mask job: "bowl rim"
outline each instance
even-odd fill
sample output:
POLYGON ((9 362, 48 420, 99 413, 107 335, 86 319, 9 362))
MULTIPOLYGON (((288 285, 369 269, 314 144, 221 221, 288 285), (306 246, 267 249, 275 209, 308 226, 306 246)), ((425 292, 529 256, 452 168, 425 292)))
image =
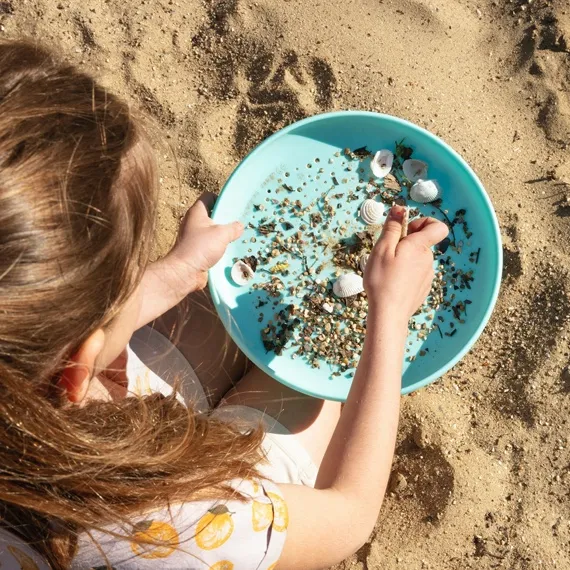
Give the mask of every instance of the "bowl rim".
MULTIPOLYGON (((474 171, 464 159, 449 145, 442 139, 422 127, 404 119, 391 115, 371 111, 349 110, 342 110, 313 115, 304 119, 292 123, 274 133, 255 146, 237 165, 222 187, 219 196, 228 188, 237 173, 247 161, 251 159, 252 155, 281 137, 305 125, 339 116, 372 118, 376 120, 383 120, 402 125, 426 137, 449 152, 469 174, 481 194, 489 212, 496 239, 493 240, 496 248, 495 280, 493 284, 490 302, 479 325, 464 346, 456 355, 437 370, 422 380, 401 388, 401 394, 405 395, 428 385, 432 383, 454 367, 471 349, 480 337, 490 318, 495 307, 499 293, 502 275, 503 259, 502 242, 499 223, 491 201, 482 183, 474 171)), ((251 351, 237 338, 228 331, 233 340, 242 352, 258 367, 281 383, 295 390, 317 398, 344 401, 342 398, 326 397, 321 393, 300 387, 290 382, 263 364, 258 364, 251 351)), ((209 290, 216 310, 220 318, 225 325, 221 310, 223 306, 212 279, 208 279, 209 290)), ((210 217, 215 221, 216 213, 221 202, 217 200, 210 217)))

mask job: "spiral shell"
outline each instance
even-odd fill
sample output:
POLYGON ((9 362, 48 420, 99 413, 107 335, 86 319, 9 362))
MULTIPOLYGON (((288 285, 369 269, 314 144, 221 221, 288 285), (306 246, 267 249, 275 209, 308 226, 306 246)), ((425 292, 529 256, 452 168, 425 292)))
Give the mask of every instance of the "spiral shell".
POLYGON ((366 253, 362 255, 359 260, 359 266, 362 272, 364 272, 369 258, 370 256, 370 254, 366 253))
POLYGON ((412 200, 422 203, 428 203, 437 200, 441 195, 441 189, 436 181, 419 179, 410 189, 410 196, 412 200))
POLYGON ((392 152, 386 149, 382 149, 375 154, 371 162, 371 170, 375 177, 379 178, 383 178, 390 173, 393 164, 394 156, 392 152))
POLYGON ((364 291, 363 278, 355 273, 348 273, 340 276, 333 284, 333 292, 337 297, 344 298, 354 296, 364 291))
POLYGON ((415 182, 421 179, 425 179, 427 177, 428 167, 427 163, 420 160, 414 159, 408 159, 403 162, 402 169, 404 174, 411 182, 415 182))
POLYGON ((253 269, 247 264, 243 260, 239 260, 232 266, 231 273, 231 277, 235 284, 239 286, 244 286, 250 281, 254 278, 255 273, 253 269))
POLYGON ((362 204, 360 208, 360 216, 365 223, 369 225, 375 225, 379 224, 383 217, 384 213, 384 206, 380 203, 372 199, 366 199, 362 204))

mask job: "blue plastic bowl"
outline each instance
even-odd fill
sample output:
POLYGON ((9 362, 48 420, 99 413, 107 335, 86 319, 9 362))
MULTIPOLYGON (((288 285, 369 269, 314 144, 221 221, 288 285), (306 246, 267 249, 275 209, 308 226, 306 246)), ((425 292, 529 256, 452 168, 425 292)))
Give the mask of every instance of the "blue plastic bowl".
MULTIPOLYGON (((434 381, 456 364, 474 344, 488 322, 498 295, 502 266, 502 251, 499 227, 492 205, 479 179, 463 159, 444 142, 429 132, 402 119, 370 112, 344 111, 314 116, 291 125, 274 134, 259 145, 241 162, 225 184, 212 215, 216 222, 225 223, 240 219, 246 223, 252 219, 253 205, 267 200, 282 179, 294 187, 308 181, 302 192, 310 192, 311 185, 318 186, 317 166, 326 170, 322 175, 330 180, 331 170, 339 166, 329 165, 327 159, 347 147, 354 149, 365 145, 372 150, 383 148, 394 150, 395 142, 402 139, 415 150, 413 156, 429 164, 429 176, 438 180, 443 188, 443 207, 452 214, 459 209, 465 209, 468 223, 473 235, 458 257, 458 266, 475 269, 473 288, 460 293, 471 301, 465 323, 457 326, 453 336, 441 336, 433 331, 425 341, 408 344, 408 356, 423 351, 414 361, 405 360, 401 393, 408 393, 434 381), (477 265, 468 262, 469 254, 481 248, 477 265), (315 157, 320 157, 319 164, 314 163, 315 157)), ((221 260, 210 272, 210 288, 215 306, 228 332, 240 348, 256 365, 278 381, 301 392, 321 398, 344 401, 348 395, 352 375, 332 376, 332 367, 325 365, 318 369, 313 368, 302 358, 292 358, 292 352, 286 350, 279 356, 265 350, 259 330, 272 315, 271 309, 265 312, 263 323, 259 322, 258 296, 249 287, 237 288, 229 276, 233 259, 251 255, 251 242, 246 234, 230 246, 221 260)), ((433 209, 429 204, 420 208, 423 214, 433 215, 433 209)), ((339 191, 343 191, 345 173, 338 175, 339 191)), ((347 191, 352 181, 347 180, 347 191)), ((350 223, 359 223, 355 218, 350 223)))

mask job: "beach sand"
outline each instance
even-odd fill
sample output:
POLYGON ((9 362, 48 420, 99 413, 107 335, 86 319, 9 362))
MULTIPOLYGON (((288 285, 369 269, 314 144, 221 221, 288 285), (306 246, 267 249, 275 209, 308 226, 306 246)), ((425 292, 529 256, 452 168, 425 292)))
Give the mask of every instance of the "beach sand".
POLYGON ((400 116, 431 130, 459 151, 479 175, 497 210, 504 242, 505 268, 500 299, 489 326, 471 353, 440 381, 404 399, 393 481, 371 541, 338 569, 570 569, 570 453, 569 449, 570 385, 569 355, 570 261, 570 148, 570 7, 567 0, 444 0, 256 0, 11 0, 0 2, 1 37, 28 36, 61 49, 69 60, 100 78, 110 88, 147 112, 154 119, 160 157, 162 192, 156 253, 165 252, 172 242, 179 218, 202 190, 218 191, 239 160, 260 140, 290 122, 318 112, 350 108, 373 110, 400 116))

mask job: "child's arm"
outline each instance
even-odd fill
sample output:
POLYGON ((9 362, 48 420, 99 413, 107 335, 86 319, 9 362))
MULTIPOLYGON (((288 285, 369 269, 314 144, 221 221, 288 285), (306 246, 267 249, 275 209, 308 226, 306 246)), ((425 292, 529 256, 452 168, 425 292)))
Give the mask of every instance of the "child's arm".
POLYGON ((305 570, 327 567, 341 561, 359 548, 368 538, 376 522, 389 477, 397 430, 402 366, 408 319, 427 296, 433 275, 433 256, 429 247, 442 240, 447 234, 447 226, 434 220, 419 220, 410 224, 411 235, 398 243, 401 230, 401 211, 395 209, 387 222, 382 237, 376 245, 366 268, 365 283, 369 301, 367 333, 362 355, 347 401, 318 473, 315 489, 294 485, 281 486, 288 504, 290 521, 288 535, 278 569, 305 570))
POLYGON ((142 327, 160 316, 176 305, 190 293, 207 286, 207 272, 222 256, 229 243, 238 238, 244 229, 240 222, 223 225, 217 225, 209 218, 208 211, 215 201, 216 195, 207 192, 189 209, 182 223, 176 244, 165 257, 149 265, 140 284, 142 302, 136 329, 142 327))

